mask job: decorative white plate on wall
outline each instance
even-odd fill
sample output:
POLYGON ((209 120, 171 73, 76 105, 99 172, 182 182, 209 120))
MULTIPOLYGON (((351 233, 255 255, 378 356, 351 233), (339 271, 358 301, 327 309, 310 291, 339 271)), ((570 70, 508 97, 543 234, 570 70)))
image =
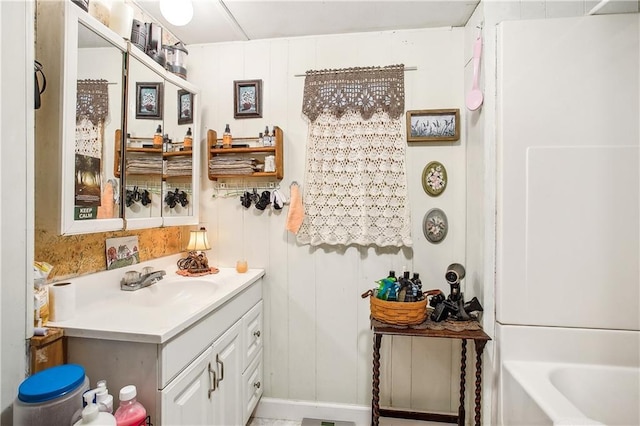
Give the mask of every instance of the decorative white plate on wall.
POLYGON ((428 195, 433 196, 439 196, 446 188, 448 181, 446 169, 439 161, 432 161, 425 166, 422 175, 422 182, 423 188, 428 195))
POLYGON ((433 208, 426 213, 423 220, 423 232, 428 241, 432 243, 439 243, 446 237, 448 230, 448 222, 446 214, 441 209, 433 208))

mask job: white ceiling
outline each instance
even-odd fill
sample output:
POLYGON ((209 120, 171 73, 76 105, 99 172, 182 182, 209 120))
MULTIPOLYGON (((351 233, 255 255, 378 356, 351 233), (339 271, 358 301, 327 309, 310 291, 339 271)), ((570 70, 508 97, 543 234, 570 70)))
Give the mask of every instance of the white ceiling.
MULTIPOLYGON (((193 0, 194 16, 189 24, 179 27, 169 24, 160 13, 159 0, 132 0, 151 17, 187 45, 194 44, 290 37, 390 30, 464 26, 481 0, 193 0)), ((640 0, 545 0, 577 4, 586 14, 590 11, 600 14, 615 13, 637 13, 640 9, 640 0)), ((505 3, 530 1, 540 3, 540 0, 495 0, 505 3)))
POLYGON ((335 34, 403 29, 426 28, 449 26, 464 26, 476 7, 480 0, 323 0, 193 0, 194 16, 190 23, 182 27, 177 27, 168 23, 161 15, 158 0, 135 0, 136 4, 187 45, 195 44, 328 34, 335 34))

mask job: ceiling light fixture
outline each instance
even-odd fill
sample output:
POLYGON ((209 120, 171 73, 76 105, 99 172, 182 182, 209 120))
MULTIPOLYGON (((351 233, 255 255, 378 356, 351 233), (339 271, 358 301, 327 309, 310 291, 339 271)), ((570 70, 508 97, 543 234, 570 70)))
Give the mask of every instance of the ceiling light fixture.
POLYGON ((192 0, 160 0, 159 7, 160 5, 160 10, 164 18, 171 24, 177 26, 183 26, 189 23, 193 16, 193 5, 192 0))

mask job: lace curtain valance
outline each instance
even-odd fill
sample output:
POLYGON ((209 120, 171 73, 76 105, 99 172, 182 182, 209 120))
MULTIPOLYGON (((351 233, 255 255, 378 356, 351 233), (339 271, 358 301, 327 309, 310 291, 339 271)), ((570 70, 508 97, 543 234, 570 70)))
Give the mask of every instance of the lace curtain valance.
POLYGON ((328 75, 323 71, 307 73, 305 88, 303 111, 310 120, 306 155, 305 182, 303 201, 305 218, 296 236, 298 243, 313 245, 375 245, 381 247, 412 246, 405 164, 405 144, 400 117, 404 112, 404 65, 379 68, 351 68, 344 70, 332 70, 328 75))
POLYGON ((310 71, 306 72, 303 103, 303 112, 313 123, 321 113, 330 113, 340 119, 348 110, 357 112, 366 120, 371 118, 375 112, 385 112, 393 119, 397 119, 404 114, 404 64, 381 67, 371 67, 310 71))
POLYGON ((105 80, 91 80, 77 80, 76 123, 80 124, 83 119, 87 119, 96 125, 105 120, 108 114, 109 99, 108 92, 108 82, 105 80))

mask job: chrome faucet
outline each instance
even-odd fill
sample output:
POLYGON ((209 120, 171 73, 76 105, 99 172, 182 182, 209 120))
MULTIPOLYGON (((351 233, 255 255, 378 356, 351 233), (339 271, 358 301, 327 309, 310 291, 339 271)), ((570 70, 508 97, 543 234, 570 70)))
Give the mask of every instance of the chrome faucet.
POLYGON ((130 271, 126 273, 124 278, 122 278, 121 283, 121 290, 128 291, 133 291, 141 289, 152 285, 161 280, 166 273, 163 269, 158 271, 154 271, 143 275, 135 271, 130 271))

